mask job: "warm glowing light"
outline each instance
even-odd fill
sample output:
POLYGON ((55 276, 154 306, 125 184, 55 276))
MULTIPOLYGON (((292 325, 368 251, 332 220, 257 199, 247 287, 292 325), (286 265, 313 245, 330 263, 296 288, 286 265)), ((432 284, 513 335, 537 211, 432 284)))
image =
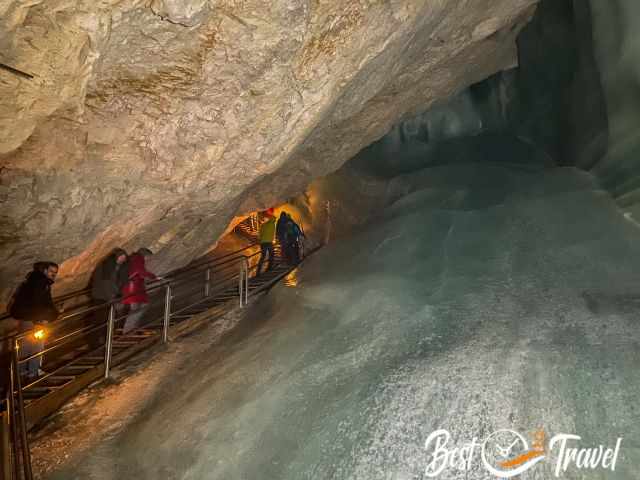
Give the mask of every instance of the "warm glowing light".
POLYGON ((46 334, 44 329, 40 329, 36 331, 35 331, 33 335, 34 335, 35 339, 40 340, 44 339, 45 335, 46 334))
POLYGON ((284 278, 284 285, 288 287, 294 288, 297 287, 298 283, 297 274, 297 269, 296 269, 292 271, 284 278))

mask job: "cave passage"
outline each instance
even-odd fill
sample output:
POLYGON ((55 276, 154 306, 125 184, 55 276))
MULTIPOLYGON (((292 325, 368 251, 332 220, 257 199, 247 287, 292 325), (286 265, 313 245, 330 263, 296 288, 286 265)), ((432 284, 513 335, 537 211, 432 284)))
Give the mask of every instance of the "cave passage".
MULTIPOLYGON (((278 184, 290 195, 282 209, 292 212, 318 249, 265 294, 166 347, 158 356, 143 355, 117 372, 118 384, 95 389, 70 402, 52 425, 39 432, 33 446, 39 474, 48 480, 133 478, 197 480, 403 479, 636 479, 640 470, 640 237, 638 179, 637 90, 635 36, 638 7, 625 0, 615 2, 542 0, 531 20, 517 35, 518 64, 455 92, 426 110, 400 115, 392 128, 345 163, 301 188, 287 188, 298 178, 307 178, 310 163, 288 164, 286 174, 267 173, 255 183, 254 196, 237 209, 245 212, 273 202, 278 184)), ((324 41, 334 48, 345 25, 339 24, 324 41)), ((497 30, 489 38, 505 38, 516 30, 497 30)), ((375 125, 375 102, 364 101, 375 125)), ((346 128, 336 145, 358 132, 346 128)), ((222 248, 233 250, 232 236, 222 240, 222 248)), ((472 30, 475 35, 489 27, 485 22, 472 30)), ((305 144, 300 159, 314 150, 305 144)))
MULTIPOLYGON (((183 358, 166 369, 189 372, 189 376, 163 373, 151 401, 124 430, 48 478, 249 478, 274 479, 327 478, 420 478, 433 460, 424 444, 431 432, 446 428, 460 444, 505 427, 520 431, 575 432, 583 438, 576 446, 615 445, 618 437, 624 437, 613 478, 635 479, 638 451, 631 440, 639 435, 637 418, 638 374, 637 284, 640 249, 637 227, 626 220, 590 175, 571 168, 547 168, 542 164, 464 163, 431 167, 409 177, 410 191, 377 214, 375 221, 359 233, 329 245, 306 261, 297 273, 296 288, 278 286, 244 312, 240 327, 219 347, 210 346, 206 333, 179 348, 183 358)), ((535 466, 536 478, 553 478, 556 463, 549 461, 535 466)), ((469 478, 486 478, 479 455, 470 463, 469 478)), ((568 478, 589 478, 589 472, 570 465, 568 478)))

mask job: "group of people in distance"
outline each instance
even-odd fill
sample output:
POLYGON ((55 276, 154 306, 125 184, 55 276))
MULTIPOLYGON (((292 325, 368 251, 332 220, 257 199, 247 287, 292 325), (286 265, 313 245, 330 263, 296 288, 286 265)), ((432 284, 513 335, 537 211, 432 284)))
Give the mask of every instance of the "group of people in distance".
POLYGON ((263 212, 266 219, 260 227, 259 234, 259 239, 261 247, 261 253, 257 269, 257 275, 261 274, 265 259, 267 263, 266 271, 272 270, 274 259, 274 241, 277 239, 280 246, 283 259, 287 262, 293 264, 299 263, 301 259, 303 245, 302 240, 305 236, 303 231, 299 225, 295 222, 289 213, 282 211, 277 221, 272 207, 263 212))
MULTIPOLYGON (((123 328, 124 334, 138 327, 149 302, 145 283, 145 279, 154 280, 161 278, 146 269, 145 258, 153 253, 147 248, 142 248, 130 256, 122 249, 116 248, 104 259, 100 262, 94 271, 91 280, 91 297, 97 305, 112 302, 121 296, 120 302, 116 304, 121 313, 128 305, 128 312, 123 328)), ((60 314, 52 299, 51 288, 56 279, 59 268, 55 262, 37 262, 21 284, 17 288, 8 306, 8 312, 17 322, 17 333, 29 332, 57 319, 60 314)), ((44 347, 44 340, 41 336, 29 335, 24 337, 20 343, 20 357, 26 358, 42 351, 44 347)), ((41 366, 42 357, 35 357, 20 365, 20 372, 28 381, 36 378, 42 373, 41 366)), ((86 322, 91 325, 105 324, 110 310, 106 307, 96 309, 93 317, 87 317, 86 322)), ((98 334, 88 336, 90 344, 97 348, 104 341, 98 334)))

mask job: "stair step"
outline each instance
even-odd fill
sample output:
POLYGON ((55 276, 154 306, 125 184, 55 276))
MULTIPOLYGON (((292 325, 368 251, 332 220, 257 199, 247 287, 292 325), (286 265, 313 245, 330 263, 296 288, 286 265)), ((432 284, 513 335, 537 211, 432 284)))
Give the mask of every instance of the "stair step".
POLYGON ((52 376, 54 377, 49 377, 44 380, 40 383, 43 387, 56 388, 61 387, 74 380, 76 378, 73 376, 52 376))
POLYGON ((23 390, 23 394, 27 392, 29 392, 31 396, 42 396, 48 394, 51 390, 57 388, 55 387, 46 387, 38 385, 39 386, 30 387, 23 390))
POLYGON ((39 391, 32 391, 32 389, 25 389, 27 390, 23 390, 23 397, 25 401, 31 400, 35 400, 43 397, 49 393, 49 389, 45 392, 39 391))
POLYGON ((74 365, 79 366, 84 366, 92 368, 99 364, 103 363, 104 359, 103 358, 98 360, 92 361, 90 361, 86 359, 82 359, 75 362, 74 365))
POLYGON ((69 371, 80 372, 84 372, 93 368, 92 366, 84 365, 75 365, 71 364, 73 365, 68 365, 64 367, 64 371, 71 370, 69 371))
POLYGON ((113 341, 112 345, 115 347, 127 347, 135 345, 139 342, 135 341, 132 341, 120 340, 116 340, 118 341, 113 341))

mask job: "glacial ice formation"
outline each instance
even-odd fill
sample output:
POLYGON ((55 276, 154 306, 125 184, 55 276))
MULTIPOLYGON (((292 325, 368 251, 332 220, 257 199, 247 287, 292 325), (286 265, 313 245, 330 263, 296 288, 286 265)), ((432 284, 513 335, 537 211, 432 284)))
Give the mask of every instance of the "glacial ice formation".
MULTIPOLYGON (((618 436, 624 439, 615 472, 568 470, 564 479, 635 479, 640 461, 637 397, 640 393, 638 307, 640 303, 640 233, 590 175, 571 167, 548 169, 539 163, 462 162, 428 168, 395 181, 405 183, 407 194, 394 201, 358 234, 330 245, 308 260, 297 272, 297 288, 281 285, 249 307, 242 322, 245 328, 228 338, 220 355, 186 357, 180 371, 188 372, 159 383, 156 398, 125 429, 73 465, 65 466, 50 479, 225 479, 295 480, 308 479, 421 479, 430 459, 423 445, 429 433, 444 427, 461 443, 505 427, 528 433, 542 427, 549 436, 561 432, 582 435, 581 446, 614 445, 618 436)), ((447 470, 438 479, 490 479, 477 457, 469 473, 447 470)), ((554 454, 520 478, 552 479, 554 454)))

